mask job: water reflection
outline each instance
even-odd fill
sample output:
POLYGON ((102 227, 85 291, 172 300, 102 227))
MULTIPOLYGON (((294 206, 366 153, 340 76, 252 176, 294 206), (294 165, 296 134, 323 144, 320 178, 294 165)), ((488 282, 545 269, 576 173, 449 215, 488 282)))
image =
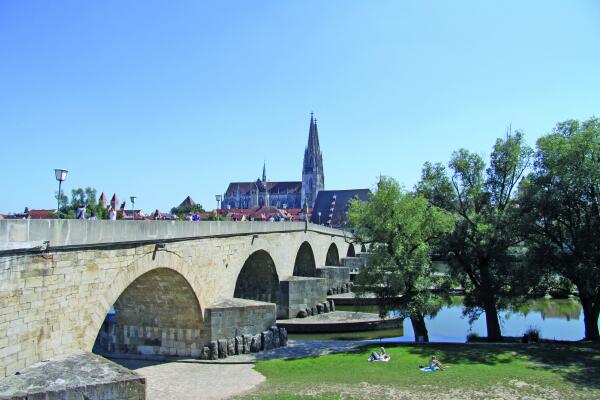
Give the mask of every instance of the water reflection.
MULTIPOLYGON (((581 340, 584 335, 584 326, 582 308, 579 302, 574 299, 536 299, 516 309, 500 311, 500 319, 503 335, 508 336, 522 336, 525 330, 531 327, 538 329, 542 338, 562 340, 581 340)), ((485 315, 484 313, 470 326, 467 318, 462 316, 463 309, 461 297, 454 297, 451 304, 442 308, 434 318, 427 319, 427 324, 430 340, 437 342, 464 342, 467 334, 472 332, 482 336, 486 336, 485 315)), ((360 337, 366 339, 375 339, 383 341, 414 341, 413 331, 410 319, 405 319, 403 329, 405 334, 398 334, 398 331, 377 331, 360 337)), ((377 313, 377 306, 337 306, 338 310, 370 312, 377 313)), ((304 338, 323 339, 329 339, 320 335, 308 335, 304 338)), ((353 337, 361 336, 360 332, 353 337)))

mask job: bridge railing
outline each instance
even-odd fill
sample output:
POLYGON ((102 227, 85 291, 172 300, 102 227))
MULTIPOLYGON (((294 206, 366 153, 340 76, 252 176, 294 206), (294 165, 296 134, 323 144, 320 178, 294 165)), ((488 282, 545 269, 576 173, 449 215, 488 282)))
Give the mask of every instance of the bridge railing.
POLYGON ((24 251, 44 250, 50 248, 90 247, 120 243, 156 243, 203 238, 226 237, 303 231, 307 230, 333 236, 350 237, 349 233, 340 230, 303 222, 221 221, 141 221, 121 220, 117 221, 101 220, 96 221, 78 220, 0 220, 0 253, 24 251))

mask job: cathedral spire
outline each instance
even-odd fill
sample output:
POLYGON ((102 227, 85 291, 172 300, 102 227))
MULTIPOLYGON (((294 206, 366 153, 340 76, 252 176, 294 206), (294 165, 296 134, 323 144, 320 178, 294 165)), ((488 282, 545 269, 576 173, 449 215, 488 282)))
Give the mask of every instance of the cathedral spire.
POLYGON ((264 182, 266 182, 266 162, 263 162, 262 180, 264 182))
POLYGON ((324 190, 324 177, 322 156, 319 143, 317 121, 312 112, 311 113, 308 142, 305 150, 302 175, 303 175, 302 203, 306 202, 310 208, 313 204, 319 191, 324 190))

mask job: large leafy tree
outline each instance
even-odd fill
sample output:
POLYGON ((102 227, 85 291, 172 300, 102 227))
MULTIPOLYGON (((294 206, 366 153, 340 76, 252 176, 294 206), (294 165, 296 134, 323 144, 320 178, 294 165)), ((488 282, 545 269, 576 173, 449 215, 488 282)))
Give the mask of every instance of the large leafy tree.
POLYGON ((464 286, 466 313, 474 320, 485 310, 488 339, 498 340, 502 338, 498 310, 507 306, 509 302, 523 298, 532 291, 534 276, 526 273, 521 263, 515 261, 514 252, 522 239, 511 220, 514 207, 514 192, 529 164, 532 151, 524 142, 522 132, 508 132, 505 138, 497 140, 492 151, 488 169, 480 156, 465 149, 461 149, 453 153, 449 166, 451 171, 449 178, 441 164, 424 164, 422 179, 417 186, 417 192, 427 197, 431 202, 453 213, 457 218, 454 231, 437 243, 438 251, 447 254, 451 273, 464 286))
POLYGON ((71 199, 69 200, 67 195, 61 192, 61 197, 59 201, 61 218, 72 219, 76 217, 76 209, 81 205, 86 206, 86 217, 90 216, 92 212, 96 213, 98 219, 108 219, 108 213, 98 202, 96 189, 89 187, 84 188, 76 188, 71 190, 71 199))
POLYGON ((382 177, 377 189, 367 202, 352 200, 348 213, 351 225, 356 229, 355 234, 359 242, 370 245, 370 254, 366 266, 358 273, 356 290, 360 293, 373 292, 377 298, 380 314, 384 315, 391 310, 398 311, 406 317, 410 317, 416 337, 422 337, 428 342, 425 316, 434 314, 440 308, 441 302, 438 294, 433 293, 432 289, 441 287, 443 283, 435 279, 431 263, 429 243, 452 229, 454 222, 450 214, 430 204, 424 197, 402 191, 397 182, 390 178, 382 177))
POLYGON ((521 214, 519 220, 528 236, 528 255, 532 265, 543 272, 564 277, 576 285, 584 313, 585 337, 592 340, 599 340, 598 319, 600 310, 600 120, 593 118, 582 123, 574 120, 559 123, 552 133, 538 140, 535 161, 535 169, 520 186, 520 208, 521 214))

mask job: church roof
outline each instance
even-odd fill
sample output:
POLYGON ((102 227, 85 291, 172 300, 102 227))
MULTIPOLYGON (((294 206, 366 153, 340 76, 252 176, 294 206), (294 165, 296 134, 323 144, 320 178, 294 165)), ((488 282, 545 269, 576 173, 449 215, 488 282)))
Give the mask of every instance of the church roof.
POLYGON ((196 204, 190 196, 187 196, 184 200, 179 206, 180 207, 193 206, 197 205, 196 204))
MULTIPOLYGON (((302 183, 301 181, 283 181, 281 182, 266 182, 265 185, 270 194, 279 193, 301 193, 302 183)), ((225 193, 225 196, 236 196, 239 187, 239 195, 246 195, 257 190, 257 182, 231 182, 228 187, 225 193)))
POLYGON ((349 190, 325 190, 319 191, 314 205, 311 220, 312 223, 319 223, 319 217, 318 213, 321 212, 320 221, 323 225, 335 227, 340 227, 344 225, 347 220, 346 214, 350 200, 355 198, 364 201, 368 201, 370 189, 351 189, 349 190))

